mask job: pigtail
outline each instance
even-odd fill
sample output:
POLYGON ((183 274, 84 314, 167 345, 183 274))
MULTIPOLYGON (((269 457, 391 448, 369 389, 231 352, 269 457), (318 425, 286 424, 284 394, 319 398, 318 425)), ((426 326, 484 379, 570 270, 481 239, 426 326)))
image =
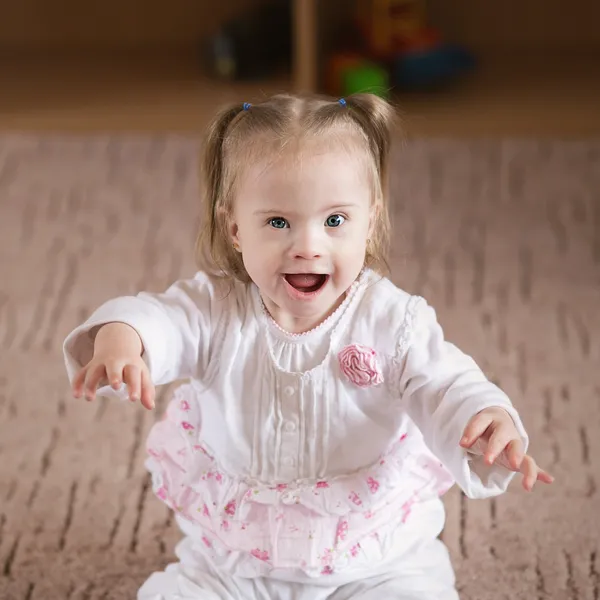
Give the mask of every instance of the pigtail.
POLYGON ((385 100, 374 94, 353 94, 346 98, 341 110, 346 110, 351 119, 357 124, 368 140, 370 150, 377 166, 381 197, 378 203, 377 214, 367 249, 366 264, 369 266, 384 265, 389 273, 389 266, 386 260, 387 251, 389 246, 391 226, 387 209, 387 200, 389 196, 389 179, 388 166, 393 134, 399 124, 398 113, 394 106, 385 100))
POLYGON ((229 270, 223 266, 240 260, 231 247, 224 248, 224 240, 228 239, 228 232, 223 231, 223 219, 219 219, 218 212, 221 200, 227 192, 224 188, 225 172, 224 147, 228 132, 241 113, 247 110, 245 104, 237 104, 225 108, 218 114, 209 127, 205 138, 201 163, 201 183, 204 201, 204 222, 200 230, 196 245, 196 255, 200 266, 205 267, 212 265, 216 266, 222 274, 229 270))
POLYGON ((349 111, 350 116, 361 128, 369 141, 373 155, 377 160, 378 166, 382 180, 387 178, 389 156, 393 131, 398 124, 398 114, 394 107, 387 101, 373 94, 353 94, 346 98, 344 108, 349 111))

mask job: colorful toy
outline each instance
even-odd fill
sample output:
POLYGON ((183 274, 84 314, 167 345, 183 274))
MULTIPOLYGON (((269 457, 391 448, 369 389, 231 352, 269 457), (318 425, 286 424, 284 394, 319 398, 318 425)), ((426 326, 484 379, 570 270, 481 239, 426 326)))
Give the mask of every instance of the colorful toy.
POLYGON ((368 61, 356 66, 352 66, 345 70, 343 77, 342 97, 357 93, 371 93, 385 98, 389 95, 390 87, 389 74, 387 69, 368 61))
POLYGON ((474 61, 471 55, 462 48, 449 45, 440 45, 424 51, 412 51, 398 56, 392 68, 392 78, 396 86, 401 89, 423 89, 437 87, 458 77, 474 66, 474 61))
POLYGON ((425 7, 424 0, 357 0, 357 25, 362 34, 366 44, 373 57, 385 60, 390 59, 410 41, 418 37, 425 27, 425 7))
POLYGON ((350 52, 339 52, 329 57, 324 74, 324 85, 326 93, 332 96, 340 96, 344 95, 343 91, 344 85, 344 77, 347 69, 357 67, 365 63, 365 58, 356 53, 350 52))
POLYGON ((434 87, 455 78, 474 66, 474 59, 465 49, 444 43, 439 32, 427 25, 425 0, 357 0, 357 26, 361 33, 368 52, 373 59, 390 69, 392 84, 402 89, 434 87))
POLYGON ((325 91, 331 96, 346 96, 356 93, 371 93, 387 98, 390 86, 388 70, 374 62, 367 60, 356 53, 349 52, 336 54, 329 58, 325 75, 325 91))

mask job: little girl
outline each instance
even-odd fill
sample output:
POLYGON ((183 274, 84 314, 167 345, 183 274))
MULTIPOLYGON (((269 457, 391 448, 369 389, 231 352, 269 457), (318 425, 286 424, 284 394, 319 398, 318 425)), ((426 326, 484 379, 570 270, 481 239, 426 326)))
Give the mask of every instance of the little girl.
POLYGON ((160 294, 142 293, 109 301, 67 337, 63 350, 75 397, 114 393, 139 401, 148 409, 154 408, 154 386, 186 379, 174 392, 164 419, 153 426, 146 446, 154 493, 173 510, 185 536, 176 549, 179 561, 152 575, 138 591, 138 600, 225 599, 337 600, 356 599, 452 600, 458 598, 448 552, 438 538, 445 522, 441 496, 456 482, 471 499, 502 494, 517 471, 529 491, 536 481, 553 481, 526 453, 529 440, 517 413, 504 393, 487 380, 472 359, 445 340, 433 309, 422 299, 399 289, 383 276, 389 227, 385 184, 394 111, 385 101, 368 94, 338 100, 279 95, 255 105, 236 105, 221 112, 209 130, 202 170, 206 212, 197 250, 204 269, 160 294))

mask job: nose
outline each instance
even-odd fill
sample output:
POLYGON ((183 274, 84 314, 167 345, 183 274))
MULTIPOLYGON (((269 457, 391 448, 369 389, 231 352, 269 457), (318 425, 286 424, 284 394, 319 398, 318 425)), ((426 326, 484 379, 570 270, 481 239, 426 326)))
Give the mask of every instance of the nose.
POLYGON ((314 228, 306 227, 307 228, 297 229, 293 238, 291 253, 294 259, 299 259, 310 260, 319 258, 323 255, 324 249, 323 247, 324 243, 322 234, 314 228))

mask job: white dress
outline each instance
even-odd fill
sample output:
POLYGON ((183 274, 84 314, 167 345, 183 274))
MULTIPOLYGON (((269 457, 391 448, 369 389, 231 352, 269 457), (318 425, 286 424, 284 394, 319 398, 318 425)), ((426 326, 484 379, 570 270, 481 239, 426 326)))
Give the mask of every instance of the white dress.
MULTIPOLYGON (((190 382, 177 388, 164 419, 152 428, 146 445, 155 494, 176 512, 178 522, 187 537, 177 550, 181 563, 150 579, 137 598, 300 598, 298 589, 323 591, 323 598, 368 597, 346 587, 387 576, 390 598, 457 598, 445 548, 436 545, 445 518, 439 497, 456 482, 470 498, 490 497, 504 492, 515 473, 497 465, 490 467, 458 445, 467 422, 484 407, 501 406, 510 413, 527 448, 528 438, 519 417, 504 393, 487 380, 472 359, 445 340, 433 310, 424 300, 401 291, 388 280, 367 269, 353 286, 339 309, 320 326, 302 335, 283 332, 265 311, 256 285, 227 284, 199 272, 194 279, 176 283, 163 294, 141 294, 109 301, 67 337, 64 348, 69 377, 92 357, 94 328, 109 321, 126 322, 139 332, 153 382, 158 385, 185 378, 190 382), (422 582, 435 580, 434 565, 425 570, 413 596, 400 567, 415 561, 422 546, 425 564, 439 554, 438 566, 448 574, 440 579, 448 594, 436 588, 429 597, 422 582), (293 596, 290 591, 260 591, 264 585, 297 586, 293 596)), ((98 393, 115 394, 108 387, 98 393)), ((413 563, 406 572, 415 576, 413 563)))

